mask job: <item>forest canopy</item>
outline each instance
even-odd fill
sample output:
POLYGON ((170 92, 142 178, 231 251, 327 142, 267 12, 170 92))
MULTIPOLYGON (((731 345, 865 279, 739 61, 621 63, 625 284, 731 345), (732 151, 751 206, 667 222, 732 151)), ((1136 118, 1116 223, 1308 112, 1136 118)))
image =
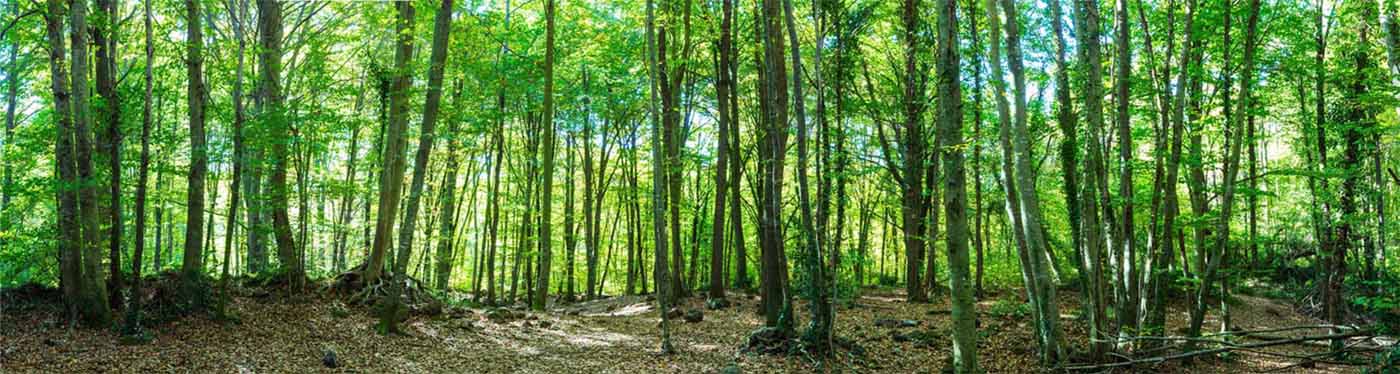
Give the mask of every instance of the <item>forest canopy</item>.
MULTIPOLYGON (((412 322, 482 311, 481 321, 544 316, 560 321, 604 309, 643 307, 661 322, 636 332, 646 348, 681 354, 718 343, 727 351, 818 359, 745 370, 913 370, 923 364, 868 365, 864 324, 915 327, 922 335, 889 335, 924 346, 927 362, 955 372, 1144 369, 1167 362, 1221 359, 1202 371, 1278 368, 1229 361, 1236 352, 1307 365, 1400 370, 1393 329, 1400 328, 1400 266, 1391 252, 1400 118, 1400 25, 1394 0, 596 0, 282 1, 272 0, 0 0, 0 94, 5 113, 0 166, 0 368, 57 369, 8 356, 7 346, 58 328, 19 327, 26 315, 94 328, 117 326, 111 336, 148 341, 155 326, 199 314, 218 321, 253 320, 275 298, 363 313, 381 334, 422 334, 412 322), (701 343, 685 323, 699 323, 704 309, 746 335, 701 343), (1289 312, 1273 324, 1255 325, 1256 312, 1289 312), (1012 352, 1035 354, 1018 368, 998 360, 1012 352), (1015 329, 1021 342, 991 338, 995 329, 1015 329), (1017 316, 1019 326, 987 322, 1017 316), (1296 345, 1301 352, 1258 351, 1296 345)), ((670 372, 721 369, 671 366, 670 372)))

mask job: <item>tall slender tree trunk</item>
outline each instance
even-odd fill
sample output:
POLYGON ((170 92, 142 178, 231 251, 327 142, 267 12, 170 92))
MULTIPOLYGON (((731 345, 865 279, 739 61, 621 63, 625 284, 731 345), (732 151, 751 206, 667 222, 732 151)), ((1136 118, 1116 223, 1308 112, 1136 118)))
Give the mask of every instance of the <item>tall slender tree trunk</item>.
POLYGON ((787 145, 787 110, 788 94, 787 73, 784 61, 783 5, 781 0, 762 0, 762 8, 763 80, 763 95, 760 101, 763 123, 760 133, 759 162, 762 172, 759 201, 761 205, 759 217, 762 267, 760 273, 765 327, 776 328, 785 335, 792 331, 791 298, 787 284, 786 258, 782 233, 782 202, 783 178, 787 145))
POLYGON ((538 288, 531 303, 532 310, 543 311, 547 304, 550 281, 552 248, 552 230, 553 182, 555 151, 554 102, 554 93, 555 29, 555 0, 545 0, 546 36, 546 44, 542 123, 544 156, 540 178, 541 204, 539 232, 540 247, 539 251, 538 288))
POLYGON ((107 164, 107 191, 100 192, 107 200, 104 220, 109 229, 105 242, 108 246, 109 253, 107 286, 109 306, 118 310, 122 305, 122 291, 124 287, 121 269, 121 262, 123 227, 121 200, 121 100, 117 93, 116 68, 116 47, 119 22, 115 22, 117 15, 116 0, 98 0, 96 4, 101 22, 93 33, 93 42, 97 47, 95 54, 96 88, 100 99, 102 133, 98 134, 97 151, 107 164))
MULTIPOLYGON (((1227 123, 1225 137, 1228 145, 1224 162, 1222 186, 1226 186, 1221 194, 1221 213, 1214 223, 1216 236, 1213 245, 1215 254, 1207 259, 1205 268, 1201 270, 1202 281, 1194 292, 1194 302, 1187 333, 1189 337, 1199 337, 1206 308, 1205 297, 1228 250, 1229 240, 1229 231, 1235 193, 1234 184, 1237 178, 1244 131, 1240 122, 1241 117, 1235 116, 1227 123)), ((1250 12, 1247 20, 1244 53, 1244 62, 1241 81, 1240 99, 1235 110, 1236 114, 1252 109, 1253 96, 1251 92, 1254 84, 1257 37, 1256 37, 1260 6, 1260 0, 1250 0, 1250 12)), ((1187 350, 1194 348, 1194 344, 1188 341, 1187 350)))
MULTIPOLYGON (((80 181, 77 168, 75 142, 74 115, 79 112, 71 109, 77 105, 76 93, 70 90, 68 64, 65 56, 64 25, 65 8, 61 0, 48 0, 45 16, 49 58, 51 88, 53 97, 56 127, 55 163, 58 180, 57 197, 60 264, 60 283, 67 306, 69 319, 74 320, 80 315, 90 325, 106 324, 107 316, 106 292, 94 290, 92 278, 83 274, 88 271, 85 257, 98 255, 84 251, 84 242, 80 223, 79 188, 80 181)), ((77 5, 72 11, 79 12, 83 5, 77 5)), ((72 81, 78 82, 76 75, 72 81)))
MULTIPOLYGON (((94 142, 88 74, 89 70, 88 41, 88 32, 70 32, 71 39, 72 108, 74 139, 74 159, 77 169, 79 223, 82 253, 81 263, 84 292, 92 295, 84 298, 92 301, 83 312, 88 322, 95 326, 106 325, 111 319, 102 271, 101 246, 103 242, 99 228, 98 188, 93 163, 94 142)), ((89 26, 87 19, 87 3, 79 1, 70 4, 70 29, 87 31, 89 26)))
POLYGON ((801 59, 800 42, 797 36, 797 26, 791 0, 784 0, 784 13, 787 25, 786 29, 790 42, 793 76, 792 83, 793 111, 797 128, 798 165, 796 170, 798 182, 799 206, 803 236, 803 265, 807 275, 809 296, 812 320, 803 336, 809 346, 820 352, 830 352, 832 341, 832 328, 834 313, 830 298, 824 258, 825 244, 820 233, 825 230, 815 226, 812 208, 807 170, 809 166, 809 129, 806 118, 804 89, 803 84, 804 71, 801 59))
MULTIPOLYGON (((246 161, 244 152, 245 146, 244 123, 246 119, 243 104, 243 84, 245 64, 246 42, 244 27, 247 16, 247 0, 237 0, 236 7, 230 6, 229 12, 237 45, 235 79, 231 93, 234 115, 233 127, 230 134, 234 143, 231 163, 230 196, 224 242, 224 260, 222 266, 222 275, 220 279, 220 297, 217 303, 217 315, 227 316, 226 305, 229 299, 228 286, 230 261, 234 248, 238 218, 238 208, 242 201, 240 199, 242 171, 246 161)), ((141 184, 138 188, 144 188, 147 140, 145 125, 143 124, 142 154, 143 162, 141 174, 141 184)), ((138 205, 138 221, 143 227, 144 223, 140 212, 145 208, 138 205)), ((138 240, 143 235, 138 228, 138 240)), ((147 54, 152 53, 149 45, 147 54)))
MULTIPOLYGON (((458 129, 464 109, 462 99, 462 80, 458 79, 455 84, 453 96, 453 113, 448 121, 448 127, 446 132, 449 136, 445 174, 439 194, 439 219, 440 228, 435 260, 436 288, 440 290, 448 290, 455 260, 454 251, 455 218, 457 215, 458 203, 455 199, 457 184, 459 165, 457 151, 463 146, 457 135, 458 129)), ((475 167, 469 167, 468 182, 471 182, 471 176, 475 174, 475 167)), ((470 207, 475 207, 475 193, 472 193, 470 207)), ((469 220, 475 214, 469 214, 469 220)), ((475 183, 472 190, 475 191, 475 183)))
POLYGON ((962 133, 963 125, 963 116, 959 56, 957 5, 957 0, 943 0, 938 5, 937 81, 938 123, 937 134, 943 166, 946 173, 944 181, 944 212, 946 216, 946 226, 949 275, 952 303, 953 339, 953 365, 956 373, 980 373, 977 356, 976 310, 974 304, 973 286, 969 274, 967 202, 962 133))
POLYGON ((1061 333, 1058 324, 1059 314, 1053 275, 1052 260, 1053 254, 1049 250, 1043 227, 1044 220, 1036 188, 1036 177, 1031 165, 1031 153, 1027 120, 1025 77, 1020 39, 1019 13, 1012 0, 1002 0, 1002 7, 1006 17, 1006 40, 1008 63, 1012 74, 1016 97, 1016 108, 1014 116, 1014 140, 1016 179, 1021 211, 1017 213, 1023 216, 1022 225, 1028 246, 1029 262, 1033 268, 1038 296, 1035 307, 1039 310, 1041 330, 1045 343, 1044 361, 1053 363, 1066 357, 1059 343, 1061 333))
POLYGON ((715 201, 711 237, 710 282, 708 296, 713 299, 723 299, 725 295, 725 284, 724 267, 725 249, 724 232, 730 229, 725 223, 726 216, 725 207, 732 202, 728 197, 731 192, 726 179, 729 172, 729 122, 736 120, 730 117, 731 112, 729 95, 734 84, 729 71, 733 39, 732 30, 734 11, 733 0, 723 0, 719 41, 715 48, 716 59, 715 66, 715 78, 716 100, 718 116, 716 123, 717 142, 714 169, 715 201))
POLYGON ((1134 336, 1139 312, 1137 303, 1140 290, 1138 260, 1133 211, 1133 176, 1134 150, 1130 117, 1131 101, 1130 92, 1132 65, 1131 31, 1129 20, 1128 0, 1115 0, 1115 33, 1114 38, 1116 51, 1114 84, 1115 124, 1117 129, 1119 173, 1119 186, 1118 197, 1121 207, 1116 237, 1118 267, 1115 274, 1117 279, 1116 312, 1119 336, 1134 336))
POLYGON ((902 28, 900 35, 904 50, 903 69, 903 136, 901 150, 902 165, 900 186, 902 191, 901 207, 903 239, 907 258, 905 271, 907 299, 911 302, 926 302, 928 298, 921 281, 920 267, 923 263, 926 230, 924 226, 928 200, 924 197, 925 151, 927 141, 923 127, 922 115, 925 109, 924 90, 924 77, 917 63, 918 54, 919 10, 919 0, 904 0, 901 10, 902 28))
POLYGON ((660 353, 671 354, 675 351, 670 338, 670 319, 668 315, 670 298, 667 294, 671 289, 666 283, 672 280, 668 272, 665 208, 667 199, 665 170, 668 164, 662 150, 663 143, 662 128, 658 107, 658 98, 661 75, 657 56, 661 54, 658 50, 657 29, 655 18, 654 0, 647 0, 646 32, 649 81, 649 96, 648 107, 652 147, 652 176, 653 180, 651 192, 653 224, 654 250, 654 278, 656 282, 658 313, 661 317, 661 332, 660 353))
POLYGON ((1083 232, 1088 273, 1092 279, 1084 280, 1090 291, 1090 350, 1095 361, 1100 360, 1107 349, 1105 342, 1109 337, 1105 329, 1106 319, 1103 276, 1105 261, 1103 254, 1107 248, 1107 222, 1111 220, 1099 206, 1103 199, 1094 197, 1094 192, 1098 192, 1101 197, 1106 195, 1105 173, 1101 171, 1103 153, 1100 134, 1104 126, 1102 98, 1103 91, 1101 58, 1099 39, 1099 4, 1097 0, 1076 0, 1075 20, 1078 43, 1078 65, 1082 67, 1086 84, 1084 90, 1084 109, 1088 124, 1087 150, 1083 169, 1084 177, 1080 228, 1083 232))
MULTIPOLYGON (((139 334, 141 330, 142 302, 142 278, 143 253, 145 245, 146 220, 147 184, 149 173, 150 151, 150 133, 152 121, 153 67, 154 54, 151 0, 147 0, 143 2, 144 46, 144 61, 143 74, 144 92, 142 104, 142 121, 140 161, 135 196, 135 228, 131 269, 132 267, 131 290, 124 333, 131 335, 139 334)), ((240 52, 239 58, 240 66, 242 61, 240 52)), ((243 0, 238 3, 244 4, 243 0)))

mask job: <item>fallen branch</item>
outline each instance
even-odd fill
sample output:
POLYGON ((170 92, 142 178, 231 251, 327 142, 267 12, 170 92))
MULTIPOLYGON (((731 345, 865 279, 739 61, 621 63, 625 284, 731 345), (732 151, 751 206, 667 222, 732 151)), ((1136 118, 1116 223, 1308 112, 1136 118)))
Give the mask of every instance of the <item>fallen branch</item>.
POLYGON ((1296 344, 1314 341, 1342 339, 1365 336, 1369 336, 1368 332, 1359 330, 1344 333, 1298 337, 1284 340, 1277 340, 1246 344, 1228 344, 1224 346, 1211 349, 1193 351, 1170 355, 1137 359, 1103 364, 1071 366, 1061 367, 1065 370, 1081 371, 1088 370, 1097 370, 1146 364, 1156 364, 1171 360, 1184 359, 1198 356, 1215 354, 1238 350, 1242 350, 1292 344, 1296 344))

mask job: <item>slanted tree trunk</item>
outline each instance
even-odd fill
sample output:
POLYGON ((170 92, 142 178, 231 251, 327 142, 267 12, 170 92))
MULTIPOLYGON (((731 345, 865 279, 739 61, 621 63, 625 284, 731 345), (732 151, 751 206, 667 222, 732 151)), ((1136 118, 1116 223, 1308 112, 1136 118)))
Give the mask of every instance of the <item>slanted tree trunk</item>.
POLYGON ((798 163, 797 168, 798 189, 804 252, 803 265, 807 275, 808 284, 806 286, 809 296, 812 319, 803 337, 807 345, 818 352, 830 353, 832 336, 832 328, 834 313, 830 298, 824 258, 825 244, 820 233, 822 228, 816 227, 814 223, 807 170, 809 164, 808 137, 809 130, 806 119, 803 79, 804 72, 801 60, 800 41, 797 36, 797 28, 791 0, 784 0, 783 4, 788 36, 791 43, 791 56, 793 67, 792 102, 797 130, 798 163))
MULTIPOLYGON (((1201 272, 1202 281, 1194 292, 1194 301, 1187 332, 1188 337, 1199 337, 1205 313, 1207 291, 1211 286, 1218 269, 1228 250, 1230 221, 1231 221, 1235 191, 1234 187, 1238 173, 1243 134, 1240 116, 1235 116, 1226 124, 1225 137, 1228 145, 1226 156, 1222 167, 1223 175, 1222 186, 1226 186, 1221 194, 1221 213, 1214 223, 1215 241, 1213 245, 1215 253, 1208 258, 1201 272)), ((1254 82, 1257 39, 1256 35, 1260 6, 1260 0, 1250 0, 1250 12, 1247 20, 1245 37, 1244 60, 1241 82, 1240 99, 1235 110, 1236 114, 1252 109, 1253 96, 1251 92, 1254 82)), ((1185 350, 1190 351, 1195 347, 1189 341, 1185 350)))
POLYGON ((389 92, 389 116, 388 127, 384 134, 384 147, 381 157, 381 170, 379 178, 379 193, 378 210, 373 242, 367 261, 364 277, 366 284, 372 284, 378 280, 385 266, 385 255, 389 247, 398 213, 400 196, 403 188, 404 158, 406 138, 405 131, 408 119, 408 93, 411 83, 408 65, 413 53, 413 17, 414 9, 411 2, 396 2, 396 42, 394 67, 390 72, 391 86, 389 92))
POLYGON ((1059 315, 1052 266, 1052 254, 1049 249, 1043 226, 1044 221, 1036 188, 1036 177, 1031 165, 1030 135, 1027 125, 1025 77, 1020 39, 1019 15, 1012 0, 1002 0, 1002 7, 1006 17, 1006 40, 1008 63, 1012 74, 1016 96, 1016 108, 1014 116, 1014 141, 1017 194, 1019 198, 1022 218, 1022 228, 1025 232, 1030 263, 1034 270, 1038 297, 1034 306, 1039 310, 1041 333, 1045 342, 1044 362, 1054 363, 1064 358, 1065 354, 1059 344, 1061 333, 1058 324, 1059 315))
MULTIPOLYGON (((1164 107, 1170 108, 1170 154, 1166 163, 1165 177, 1160 184, 1163 191, 1165 205, 1161 210, 1164 215, 1162 226, 1155 234, 1153 261, 1147 285, 1147 313, 1141 331, 1146 334, 1160 334, 1165 331, 1166 311, 1166 269, 1171 260, 1174 241, 1177 237, 1176 219, 1178 209, 1178 182, 1180 165, 1182 158, 1182 143, 1184 132, 1186 99, 1188 95, 1194 95, 1195 91, 1190 91, 1190 70, 1187 65, 1193 55, 1196 34, 1193 28, 1197 9, 1196 0, 1188 0, 1185 24, 1185 36, 1178 64, 1181 67, 1177 73, 1176 93, 1164 107)), ((1183 264, 1187 260, 1183 255, 1183 264)), ((1164 76, 1164 81, 1171 78, 1164 76)))
MULTIPOLYGON (((237 0, 236 6, 229 6, 228 10, 233 26, 233 32, 237 45, 235 79, 231 92, 234 118, 231 134, 234 144, 231 162, 232 176, 230 180, 230 195, 224 245, 224 260, 222 266, 222 275, 220 279, 220 297, 217 302, 216 315, 227 316, 226 305, 229 299, 228 286, 230 259, 234 250, 235 232, 237 227, 240 199, 242 171, 246 161, 244 152, 245 144, 244 123, 246 119, 243 103, 243 82, 245 66, 246 41, 244 27, 247 16, 247 0, 237 0)), ((149 118, 149 103, 143 121, 141 183, 138 187, 144 195, 145 168, 148 156, 147 152, 148 142, 147 130, 149 118)), ((139 196, 137 217, 138 221, 137 243, 141 243, 142 231, 144 227, 143 210, 144 196, 139 196)), ((153 50, 147 45, 148 60, 153 50)), ((148 80, 150 72, 148 65, 147 70, 148 80)), ((148 81, 148 93, 150 89, 148 81)))
MULTIPOLYGON (((381 316, 381 331, 398 333, 397 316, 402 307, 401 298, 407 278, 407 273, 411 257, 417 218, 426 177, 429 158, 434 144, 436 124, 439 112, 442 93, 442 84, 450 33, 450 25, 453 9, 453 0, 443 0, 435 16, 426 96, 418 148, 415 155, 414 169, 402 224, 398 231, 397 250, 393 273, 394 279, 388 312, 381 316)), ((410 16, 413 12, 412 6, 402 6, 410 16)), ((408 41, 409 49, 412 49, 412 41, 408 41)))

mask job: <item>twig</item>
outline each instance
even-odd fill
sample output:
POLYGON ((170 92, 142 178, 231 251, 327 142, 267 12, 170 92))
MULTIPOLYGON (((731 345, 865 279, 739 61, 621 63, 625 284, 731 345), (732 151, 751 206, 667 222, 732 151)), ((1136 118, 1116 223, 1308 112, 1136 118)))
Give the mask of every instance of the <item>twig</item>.
POLYGON ((1088 370, 1098 370, 1144 364, 1154 364, 1171 360, 1191 358, 1197 356, 1221 353, 1237 350, 1241 350, 1299 343, 1311 341, 1341 339, 1363 336, 1369 335, 1364 331, 1353 331, 1345 333, 1299 337, 1286 340, 1270 341, 1247 344, 1227 344, 1226 346, 1210 349, 1187 352, 1172 355, 1153 357, 1103 364, 1070 366, 1062 367, 1062 369, 1075 371, 1088 370))

